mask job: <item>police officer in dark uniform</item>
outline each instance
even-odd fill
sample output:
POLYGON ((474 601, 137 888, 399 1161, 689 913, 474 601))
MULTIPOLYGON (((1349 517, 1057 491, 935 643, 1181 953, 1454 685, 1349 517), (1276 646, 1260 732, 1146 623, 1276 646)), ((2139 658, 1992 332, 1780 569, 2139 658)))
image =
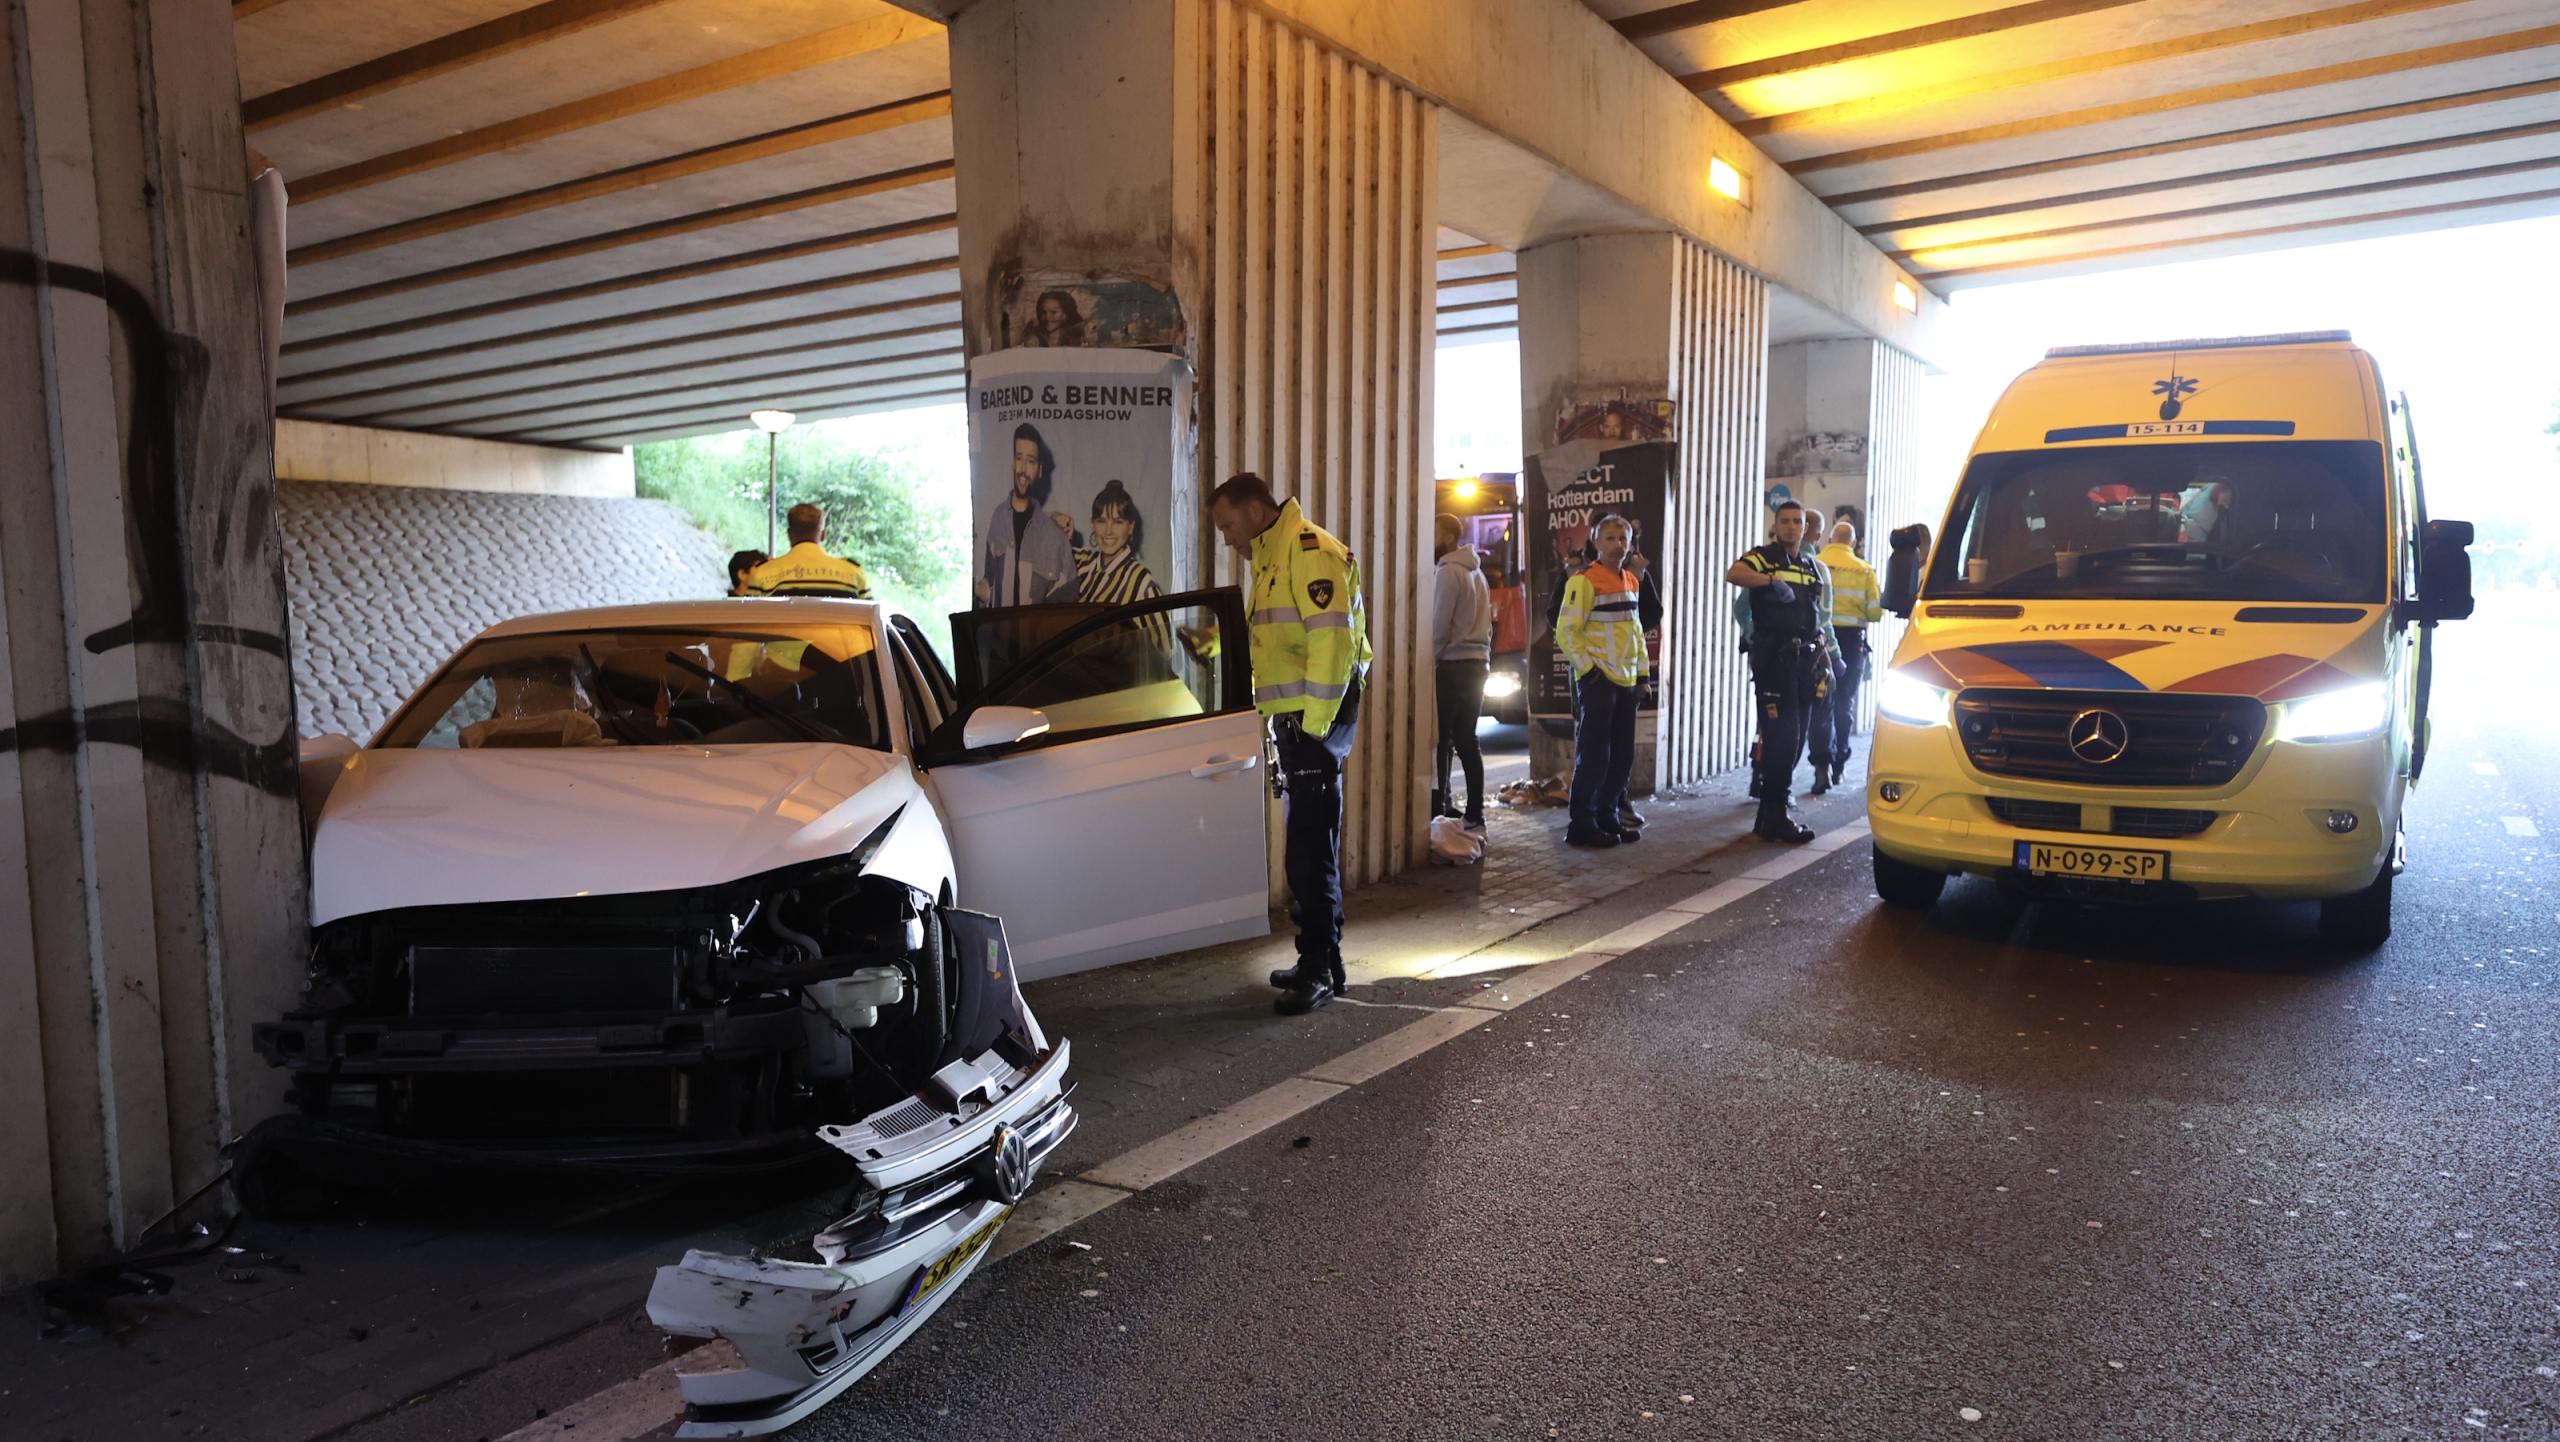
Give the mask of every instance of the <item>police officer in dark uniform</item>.
POLYGON ((1822 632, 1830 617, 1830 599, 1804 546, 1805 516, 1800 504, 1783 501, 1775 514, 1774 541, 1747 552, 1729 568, 1727 578, 1748 594, 1752 624, 1749 653, 1762 745, 1757 779, 1759 807, 1754 834, 1763 840, 1790 843, 1808 842, 1815 834, 1787 813, 1794 768, 1807 739, 1809 714, 1828 667, 1822 632))

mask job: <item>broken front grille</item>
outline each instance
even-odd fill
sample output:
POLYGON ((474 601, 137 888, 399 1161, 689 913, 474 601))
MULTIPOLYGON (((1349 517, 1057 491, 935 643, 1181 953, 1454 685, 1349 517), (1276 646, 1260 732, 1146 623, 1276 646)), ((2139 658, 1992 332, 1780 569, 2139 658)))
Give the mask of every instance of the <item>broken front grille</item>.
POLYGON ((1957 695, 1952 716, 1969 762, 1987 774, 2105 786, 2217 786, 2231 781, 2255 749, 2266 727, 2266 707, 2251 697, 2146 692, 1970 688, 1957 695), (2086 745, 2076 754, 2071 744, 2074 723, 2085 718, 2109 740, 2120 734, 2122 751, 2109 757, 2107 744, 2086 745), (2101 711, 2115 718, 2112 727, 2090 716, 2101 711))

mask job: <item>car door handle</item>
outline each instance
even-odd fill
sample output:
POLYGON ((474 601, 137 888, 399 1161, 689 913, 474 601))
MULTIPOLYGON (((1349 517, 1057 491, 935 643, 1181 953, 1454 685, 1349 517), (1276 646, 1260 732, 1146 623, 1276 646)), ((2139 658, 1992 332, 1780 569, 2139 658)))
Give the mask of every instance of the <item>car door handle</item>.
POLYGON ((1189 775, 1196 779, 1206 779, 1226 774, 1254 769, 1260 762, 1261 758, 1258 754, 1240 757, 1214 757, 1206 764, 1190 768, 1189 775))

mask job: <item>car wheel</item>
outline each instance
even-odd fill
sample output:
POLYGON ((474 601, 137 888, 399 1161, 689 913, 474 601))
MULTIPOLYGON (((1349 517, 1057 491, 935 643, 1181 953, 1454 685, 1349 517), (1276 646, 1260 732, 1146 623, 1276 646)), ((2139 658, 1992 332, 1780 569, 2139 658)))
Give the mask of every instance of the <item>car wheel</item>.
POLYGON ((1945 873, 1900 861, 1871 846, 1874 882, 1877 893, 1888 904, 1906 909, 1925 910, 1937 903, 1947 879, 1945 873))
POLYGON ((2321 901, 2318 932, 2322 941, 2337 949, 2354 954, 2366 954, 2380 947, 2391 935, 2392 870, 2387 862, 2374 882, 2362 891, 2321 901))

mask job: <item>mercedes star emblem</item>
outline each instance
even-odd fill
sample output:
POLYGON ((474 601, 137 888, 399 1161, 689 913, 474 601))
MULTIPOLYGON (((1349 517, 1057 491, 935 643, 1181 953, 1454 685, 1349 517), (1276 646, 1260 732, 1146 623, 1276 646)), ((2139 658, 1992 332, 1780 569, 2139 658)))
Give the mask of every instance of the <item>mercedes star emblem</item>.
POLYGON ((992 1165, 989 1180, 999 1200, 1008 1205, 1017 1204, 1031 1189, 1034 1182, 1032 1160, 1021 1133, 1009 1126, 999 1126, 995 1133, 991 1150, 992 1165))
POLYGON ((2115 713, 2100 708, 2082 711, 2072 719, 2067 732, 2067 742, 2072 753, 2082 761, 2091 764, 2106 764, 2121 757, 2129 745, 2129 733, 2125 721, 2115 713))

